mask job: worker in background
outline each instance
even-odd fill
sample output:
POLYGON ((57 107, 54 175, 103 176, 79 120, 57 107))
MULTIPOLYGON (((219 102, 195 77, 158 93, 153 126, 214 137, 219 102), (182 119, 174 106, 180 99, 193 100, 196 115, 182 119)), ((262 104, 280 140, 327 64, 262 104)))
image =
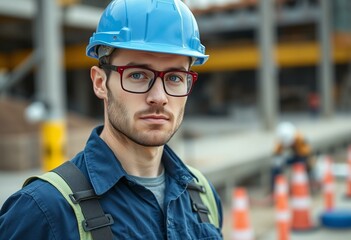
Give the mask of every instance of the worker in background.
MULTIPOLYGON (((103 12, 95 33, 91 37, 86 52, 88 56, 98 59, 99 64, 90 68, 90 75, 94 92, 104 105, 104 123, 92 131, 84 150, 74 157, 71 161, 83 174, 91 184, 106 215, 101 218, 109 221, 101 223, 100 218, 84 222, 84 231, 91 231, 109 226, 112 231, 113 239, 175 239, 222 239, 222 211, 220 198, 212 185, 208 183, 206 193, 212 196, 212 204, 219 214, 205 212, 203 205, 192 202, 193 198, 187 187, 200 176, 193 169, 183 163, 167 144, 181 125, 188 97, 199 75, 191 70, 191 66, 204 64, 208 58, 200 41, 199 30, 194 16, 185 4, 179 0, 116 0, 111 2, 103 12), (217 221, 209 223, 202 220, 204 213, 210 218, 217 216, 217 221)), ((80 239, 79 228, 81 222, 77 220, 70 204, 55 187, 46 181, 39 179, 30 183, 7 200, 0 211, 0 239, 30 239, 41 240, 56 239, 61 240, 80 239)), ((198 191, 205 192, 202 187, 198 191)), ((105 240, 109 238, 99 236, 105 240)))
POLYGON ((319 94, 316 92, 310 92, 308 95, 308 103, 309 111, 311 115, 312 118, 314 118, 318 117, 319 114, 320 102, 319 94))
POLYGON ((293 124, 289 122, 284 122, 279 124, 276 130, 277 142, 273 152, 273 160, 271 172, 271 193, 274 189, 274 185, 275 177, 280 174, 284 174, 286 168, 291 166, 296 163, 302 163, 306 166, 306 171, 311 181, 312 180, 312 176, 311 172, 312 168, 311 147, 301 132, 297 130, 293 124))

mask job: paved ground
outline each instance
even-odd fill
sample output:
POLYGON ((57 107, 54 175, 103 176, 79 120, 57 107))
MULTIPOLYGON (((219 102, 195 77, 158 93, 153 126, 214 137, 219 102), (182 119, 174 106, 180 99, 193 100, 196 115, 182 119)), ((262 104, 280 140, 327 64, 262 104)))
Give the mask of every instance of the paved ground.
MULTIPOLYGON (((278 240, 275 225, 275 213, 274 206, 268 202, 265 194, 258 186, 249 184, 251 185, 245 186, 249 195, 250 203, 250 207, 249 211, 250 217, 250 221, 256 240, 278 240)), ((320 220, 320 215, 325 212, 323 195, 321 191, 315 191, 310 197, 312 202, 310 212, 313 224, 316 228, 312 231, 298 232, 291 231, 290 236, 290 240, 344 240, 351 239, 351 228, 345 229, 331 229, 323 226, 320 220)), ((335 210, 343 210, 351 212, 351 199, 345 198, 346 186, 346 179, 340 175, 335 182, 335 210)), ((226 205, 225 208, 224 239, 231 239, 230 235, 232 231, 231 224, 230 206, 226 205)), ((340 163, 346 160, 346 151, 340 151, 331 155, 335 163, 340 163)))
POLYGON ((4 171, 0 171, 0 205, 1 207, 4 202, 11 194, 20 189, 25 180, 29 177, 41 173, 41 169, 31 169, 33 170, 19 171, 21 172, 16 171, 12 172, 4 171))
MULTIPOLYGON (((329 229, 321 225, 320 216, 324 211, 324 207, 323 198, 320 193, 310 198, 312 199, 311 212, 312 221, 316 229, 312 231, 298 232, 292 231, 290 235, 291 240, 339 240, 344 240, 349 239, 347 236, 351 237, 351 228, 342 230, 329 229)), ((255 233, 256 240, 277 240, 275 225, 275 212, 273 206, 264 206, 256 205, 252 201, 250 209, 250 214, 252 227, 255 233)), ((344 181, 339 181, 336 190, 337 194, 336 198, 337 202, 335 205, 335 209, 344 209, 351 212, 351 200, 346 200, 343 198, 344 190, 344 181)), ((230 239, 230 216, 227 220, 225 230, 225 239, 230 239)))

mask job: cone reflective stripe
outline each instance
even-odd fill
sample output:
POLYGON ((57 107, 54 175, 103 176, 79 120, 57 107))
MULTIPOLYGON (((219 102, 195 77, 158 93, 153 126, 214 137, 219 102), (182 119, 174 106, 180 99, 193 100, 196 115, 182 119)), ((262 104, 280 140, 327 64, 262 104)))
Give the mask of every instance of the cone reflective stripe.
POLYGON ((290 217, 291 215, 289 210, 285 211, 281 210, 280 211, 276 213, 276 220, 279 222, 286 222, 290 221, 291 217, 290 217))
POLYGON ((330 157, 326 157, 325 162, 326 160, 326 169, 324 173, 323 180, 323 187, 324 199, 325 209, 328 210, 332 210, 334 207, 334 196, 335 192, 334 188, 334 178, 332 172, 332 161, 330 157))
POLYGON ((311 203, 311 199, 308 197, 292 197, 291 204, 293 208, 293 209, 302 210, 303 210, 310 207, 311 203))
POLYGON ((232 209, 232 230, 231 239, 234 240, 252 240, 253 238, 253 232, 251 228, 250 223, 248 209, 248 201, 246 191, 244 188, 237 188, 233 190, 232 209))
POLYGON ((276 220, 277 236, 277 240, 287 240, 291 237, 289 237, 290 227, 290 216, 288 200, 288 186, 285 177, 282 175, 278 175, 275 180, 275 204, 276 220))
POLYGON ((292 202, 291 200, 292 215, 291 228, 294 230, 308 230, 313 228, 310 215, 311 202, 310 198, 308 180, 304 163, 296 163, 293 167, 292 184, 291 182, 292 194, 292 202))
POLYGON ((347 156, 348 168, 347 181, 347 185, 346 196, 351 198, 351 146, 348 147, 347 156))

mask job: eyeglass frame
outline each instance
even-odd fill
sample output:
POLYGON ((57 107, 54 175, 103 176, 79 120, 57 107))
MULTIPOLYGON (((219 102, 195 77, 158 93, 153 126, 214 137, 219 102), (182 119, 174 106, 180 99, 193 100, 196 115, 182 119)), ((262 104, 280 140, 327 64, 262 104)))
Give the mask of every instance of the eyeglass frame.
POLYGON ((100 67, 101 68, 114 71, 120 74, 121 78, 120 82, 121 86, 124 91, 136 94, 142 94, 146 93, 151 90, 151 89, 159 76, 160 77, 162 81, 163 88, 166 94, 173 97, 183 97, 188 96, 191 92, 195 83, 198 79, 198 73, 193 71, 174 70, 160 71, 155 70, 147 67, 135 65, 119 66, 114 65, 110 64, 101 64, 100 67), (123 73, 126 69, 130 69, 131 68, 135 68, 144 69, 150 71, 154 73, 155 77, 152 81, 152 82, 146 91, 138 92, 133 91, 125 89, 122 82, 123 82, 123 73), (164 76, 170 72, 180 72, 188 74, 192 76, 192 84, 188 92, 188 93, 181 95, 176 95, 168 93, 165 84, 164 80, 164 76))

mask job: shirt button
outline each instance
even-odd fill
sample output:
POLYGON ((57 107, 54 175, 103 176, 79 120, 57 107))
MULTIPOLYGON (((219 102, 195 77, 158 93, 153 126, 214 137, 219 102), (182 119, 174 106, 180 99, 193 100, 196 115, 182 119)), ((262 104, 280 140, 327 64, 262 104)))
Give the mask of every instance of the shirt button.
POLYGON ((167 222, 168 227, 173 227, 173 223, 172 219, 168 219, 167 222))
POLYGON ((184 175, 183 174, 181 178, 184 180, 188 180, 188 176, 184 175))

